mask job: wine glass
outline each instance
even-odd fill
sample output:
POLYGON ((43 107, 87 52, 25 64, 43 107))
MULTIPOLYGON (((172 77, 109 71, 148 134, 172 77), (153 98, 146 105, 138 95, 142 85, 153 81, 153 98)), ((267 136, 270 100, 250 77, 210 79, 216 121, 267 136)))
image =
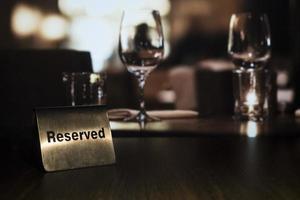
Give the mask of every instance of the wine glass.
POLYGON ((154 10, 132 10, 128 11, 124 11, 123 13, 120 30, 119 39, 119 53, 122 63, 126 66, 127 70, 131 73, 136 77, 138 81, 139 93, 139 103, 140 109, 138 114, 130 118, 124 119, 127 121, 132 120, 140 122, 153 121, 160 120, 154 117, 151 117, 146 113, 144 95, 144 90, 145 82, 150 72, 154 70, 159 63, 163 56, 164 48, 164 40, 161 21, 160 15, 158 11, 154 10))
POLYGON ((269 108, 269 88, 267 85, 269 74, 268 70, 265 69, 265 65, 271 56, 271 38, 269 22, 267 17, 265 14, 245 13, 233 14, 230 21, 230 25, 228 45, 228 52, 237 68, 233 70, 233 76, 235 103, 235 118, 240 119, 244 119, 256 121, 260 121, 264 119, 268 112, 269 108))
POLYGON ((239 14, 233 14, 230 21, 230 25, 228 47, 228 52, 237 68, 242 68, 246 69, 253 68, 264 68, 265 64, 269 59, 271 55, 271 38, 269 22, 267 15, 263 14, 245 13, 239 14))

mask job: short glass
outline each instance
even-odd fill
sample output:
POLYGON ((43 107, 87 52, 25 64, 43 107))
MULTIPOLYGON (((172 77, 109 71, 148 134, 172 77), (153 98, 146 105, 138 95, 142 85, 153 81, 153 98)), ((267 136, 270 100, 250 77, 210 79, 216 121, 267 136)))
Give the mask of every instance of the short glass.
POLYGON ((266 69, 245 69, 241 68, 233 70, 233 80, 234 104, 234 114, 235 119, 245 120, 260 121, 264 120, 271 114, 272 110, 272 98, 274 95, 272 94, 273 88, 271 72, 266 69))
POLYGON ((71 106, 82 105, 102 105, 106 104, 106 89, 105 85, 106 79, 106 74, 102 72, 103 73, 80 72, 64 72, 62 75, 62 80, 64 84, 66 93, 66 104, 71 106))

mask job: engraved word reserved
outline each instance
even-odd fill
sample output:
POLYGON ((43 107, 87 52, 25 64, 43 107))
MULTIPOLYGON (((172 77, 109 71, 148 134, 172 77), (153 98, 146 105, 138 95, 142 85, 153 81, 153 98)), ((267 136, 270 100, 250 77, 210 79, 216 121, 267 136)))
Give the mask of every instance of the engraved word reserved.
POLYGON ((74 140, 74 141, 79 140, 87 140, 91 139, 95 140, 97 139, 101 139, 105 138, 105 135, 104 128, 101 129, 97 131, 96 130, 88 131, 83 131, 75 132, 77 131, 72 132, 60 133, 56 133, 53 131, 47 131, 47 139, 48 143, 57 142, 71 141, 74 140))

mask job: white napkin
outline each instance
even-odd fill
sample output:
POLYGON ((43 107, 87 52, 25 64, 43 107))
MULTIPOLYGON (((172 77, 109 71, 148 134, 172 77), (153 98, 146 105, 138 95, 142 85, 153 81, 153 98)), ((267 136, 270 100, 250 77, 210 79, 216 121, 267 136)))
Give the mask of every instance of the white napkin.
MULTIPOLYGON (((152 111, 147 111, 147 115, 148 114, 151 116, 157 117, 161 119, 170 119, 189 118, 194 118, 198 116, 198 112, 189 110, 154 110, 152 111)), ((138 112, 138 110, 129 109, 123 108, 119 109, 112 109, 108 110, 108 113, 109 119, 114 120, 119 120, 136 115, 138 112)))

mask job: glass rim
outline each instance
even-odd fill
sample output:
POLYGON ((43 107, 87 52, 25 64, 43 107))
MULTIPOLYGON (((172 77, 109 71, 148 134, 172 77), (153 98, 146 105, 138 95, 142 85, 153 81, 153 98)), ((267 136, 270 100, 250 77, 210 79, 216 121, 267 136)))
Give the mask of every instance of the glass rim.
POLYGON ((234 13, 230 16, 233 17, 245 17, 250 18, 259 17, 268 18, 268 15, 266 13, 262 12, 236 12, 238 13, 234 13))

